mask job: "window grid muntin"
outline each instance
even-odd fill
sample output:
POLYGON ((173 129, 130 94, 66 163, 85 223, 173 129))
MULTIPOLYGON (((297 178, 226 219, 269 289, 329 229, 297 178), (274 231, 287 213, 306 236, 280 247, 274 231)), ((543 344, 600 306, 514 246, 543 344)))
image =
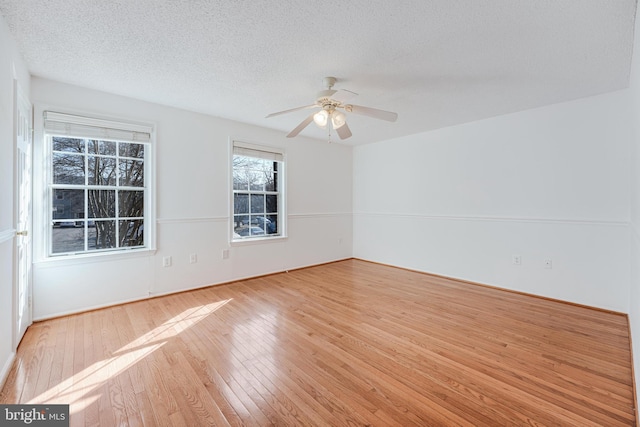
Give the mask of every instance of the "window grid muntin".
MULTIPOLYGON (((142 230, 142 244, 134 246, 121 245, 120 238, 120 225, 122 221, 142 221, 142 229, 144 230, 145 217, 147 208, 147 163, 148 143, 132 141, 131 142, 106 139, 72 137, 51 133, 47 134, 50 153, 49 170, 49 208, 48 206, 50 228, 48 232, 49 236, 48 255, 52 256, 71 255, 81 253, 90 253, 114 251, 128 249, 143 248, 147 246, 147 237, 142 230), (54 154, 84 156, 84 185, 76 184, 54 184, 54 169, 53 158, 54 154), (63 218, 53 219, 53 195, 56 189, 65 190, 84 190, 83 218, 63 218), (54 223, 72 222, 82 222, 84 250, 80 251, 76 250, 63 252, 53 252, 54 245, 53 238, 54 223), (89 157, 107 158, 115 159, 115 165, 113 169, 115 176, 115 185, 103 185, 89 184, 90 168, 89 170, 89 157), (89 249, 89 222, 112 221, 115 225, 114 247, 95 249, 89 249), (90 218, 89 213, 89 190, 114 191, 114 216, 90 218), (143 216, 120 216, 119 198, 119 191, 134 191, 143 193, 142 204, 142 210, 143 216), (142 186, 120 186, 120 159, 141 162, 142 170, 142 186), (57 150, 53 150, 56 137, 73 140, 82 140, 83 152, 57 150), (114 154, 89 153, 89 145, 90 141, 98 142, 98 153, 100 149, 100 143, 107 142, 115 143, 114 154), (120 156, 121 145, 128 146, 141 145, 142 157, 120 156)), ((99 177, 94 171, 94 178, 99 177)), ((73 212, 65 213, 70 216, 73 212)), ((124 151, 131 152, 131 148, 124 151)))

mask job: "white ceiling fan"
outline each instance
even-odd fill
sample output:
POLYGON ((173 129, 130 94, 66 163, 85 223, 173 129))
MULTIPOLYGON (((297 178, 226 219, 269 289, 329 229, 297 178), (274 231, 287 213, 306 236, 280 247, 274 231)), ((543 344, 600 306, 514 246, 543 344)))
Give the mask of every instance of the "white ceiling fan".
POLYGON ((392 122, 396 121, 398 116, 397 113, 346 103, 346 102, 358 94, 344 89, 338 90, 332 89, 337 79, 334 77, 324 77, 323 82, 326 89, 318 92, 315 103, 310 105, 295 108, 270 114, 265 117, 268 118, 300 110, 320 107, 320 111, 314 112, 306 118, 286 136, 290 138, 295 137, 313 121, 317 125, 323 129, 329 127, 329 138, 332 127, 336 131, 340 139, 347 139, 353 135, 346 122, 346 116, 344 112, 363 115, 392 122))

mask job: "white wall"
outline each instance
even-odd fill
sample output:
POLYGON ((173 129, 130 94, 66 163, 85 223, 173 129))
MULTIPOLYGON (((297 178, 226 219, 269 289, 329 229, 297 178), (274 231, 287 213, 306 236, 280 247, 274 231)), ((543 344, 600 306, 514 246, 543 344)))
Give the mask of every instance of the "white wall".
POLYGON ((601 308, 627 312, 630 276, 629 229, 630 148, 631 140, 629 98, 626 90, 599 96, 498 117, 379 143, 357 147, 354 151, 354 256, 365 259, 468 280, 601 308), (522 265, 512 265, 512 255, 521 255, 522 265), (552 269, 544 269, 544 261, 552 258, 552 269))
POLYGON ((14 79, 17 79, 23 91, 28 95, 30 82, 26 67, 10 35, 5 22, 0 17, 0 385, 4 380, 16 350, 13 346, 13 312, 14 292, 13 288, 14 264, 13 258, 14 248, 15 225, 14 220, 14 134, 13 125, 15 121, 14 116, 14 79))
MULTIPOLYGON (((83 112, 156 124, 157 252, 149 255, 105 257, 77 262, 63 260, 36 262, 34 266, 34 319, 41 319, 66 313, 248 277, 346 258, 352 255, 352 174, 352 151, 350 147, 302 138, 286 139, 284 133, 50 81, 34 77, 31 88, 32 100, 41 109, 46 105, 69 111, 83 112), (231 246, 229 259, 222 260, 222 250, 229 248, 229 137, 286 149, 287 176, 288 240, 231 246), (163 256, 172 256, 173 266, 166 268, 161 266, 163 256), (188 256, 197 253, 198 262, 190 265, 188 256)), ((36 131, 41 118, 35 117, 36 131)))
MULTIPOLYGON (((636 387, 640 386, 640 126, 637 121, 640 116, 640 21, 636 15, 635 30, 634 51, 630 79, 630 87, 631 109, 632 119, 630 123, 633 133, 633 139, 630 157, 632 168, 630 191, 631 206, 630 223, 631 270, 629 320, 633 346, 635 379, 636 387)), ((637 387, 635 396, 640 396, 640 391, 637 387)))

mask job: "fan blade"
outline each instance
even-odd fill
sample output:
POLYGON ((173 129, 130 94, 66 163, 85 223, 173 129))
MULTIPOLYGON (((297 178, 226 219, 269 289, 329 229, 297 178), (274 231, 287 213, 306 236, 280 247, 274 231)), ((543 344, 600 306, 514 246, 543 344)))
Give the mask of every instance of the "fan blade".
POLYGON ((359 95, 356 93, 348 90, 342 89, 335 91, 335 93, 330 98, 341 103, 344 103, 356 96, 359 95))
POLYGON ((288 134, 286 135, 288 138, 292 138, 296 136, 313 121, 313 120, 315 113, 313 113, 310 115, 305 119, 294 129, 288 134))
POLYGON ((315 104, 311 104, 313 105, 310 105, 299 107, 274 113, 269 114, 264 118, 268 118, 296 111, 304 109, 312 108, 318 106, 315 104))
POLYGON ((397 113, 362 106, 354 105, 348 104, 350 105, 345 105, 345 111, 353 113, 367 116, 388 121, 392 122, 396 121, 398 116, 397 113))
POLYGON ((348 138, 352 136, 352 134, 346 122, 342 125, 342 126, 336 129, 336 131, 339 137, 343 140, 348 138))

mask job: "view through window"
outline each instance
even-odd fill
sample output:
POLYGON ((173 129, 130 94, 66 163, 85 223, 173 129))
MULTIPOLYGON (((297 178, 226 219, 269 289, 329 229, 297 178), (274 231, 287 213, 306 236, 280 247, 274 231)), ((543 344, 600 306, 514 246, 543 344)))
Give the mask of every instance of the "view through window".
POLYGON ((235 145, 233 159, 233 219, 232 223, 234 240, 241 240, 251 238, 273 237, 282 235, 282 219, 281 197, 283 157, 281 153, 251 149, 235 145))
POLYGON ((145 246, 144 230, 145 210, 145 144, 128 142, 59 136, 51 135, 49 139, 51 146, 51 176, 49 189, 51 205, 50 254, 55 255, 122 249, 140 248, 145 246))

